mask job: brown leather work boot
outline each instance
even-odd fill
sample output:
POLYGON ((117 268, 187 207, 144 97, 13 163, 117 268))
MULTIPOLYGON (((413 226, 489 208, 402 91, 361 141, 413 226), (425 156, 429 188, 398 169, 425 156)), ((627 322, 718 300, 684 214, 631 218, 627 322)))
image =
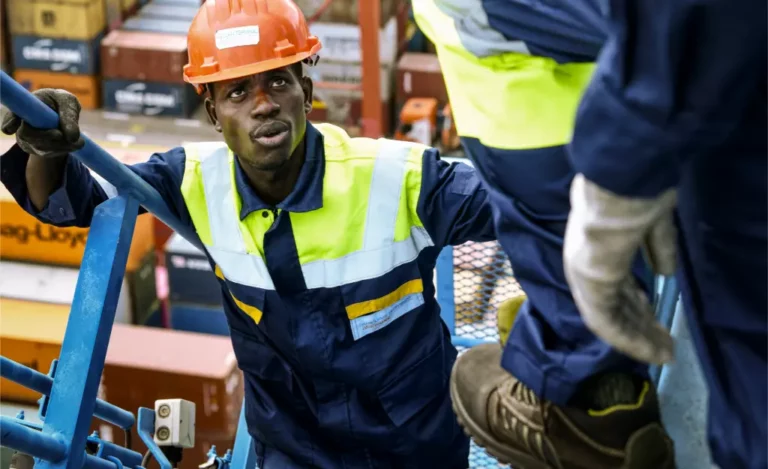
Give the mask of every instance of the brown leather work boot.
POLYGON ((499 344, 493 343, 473 347, 459 357, 452 371, 450 387, 454 410, 461 425, 476 443, 501 462, 510 465, 515 469, 674 469, 673 443, 662 427, 655 390, 650 383, 644 383, 636 403, 613 406, 601 411, 582 410, 578 408, 561 407, 540 399, 519 381, 500 367, 502 349, 499 344))

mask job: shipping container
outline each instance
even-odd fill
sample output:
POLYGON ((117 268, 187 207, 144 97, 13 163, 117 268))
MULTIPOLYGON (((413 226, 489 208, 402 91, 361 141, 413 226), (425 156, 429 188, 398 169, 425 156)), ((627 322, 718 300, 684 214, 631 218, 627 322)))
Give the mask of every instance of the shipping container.
POLYGON ((86 40, 94 38, 104 31, 106 27, 105 6, 102 0, 8 0, 9 25, 12 35, 21 35, 78 40, 86 40))
POLYGON ((229 336, 229 329, 226 315, 221 307, 217 308, 208 307, 204 305, 179 303, 172 303, 170 310, 171 328, 175 330, 201 333, 225 336, 229 336))
POLYGON ((172 304, 181 303, 187 303, 210 306, 222 309, 222 292, 221 287, 204 253, 175 232, 165 245, 165 265, 168 273, 169 299, 172 304))
MULTIPOLYGON (((360 63, 362 59, 360 28, 357 24, 315 22, 309 25, 310 32, 319 38, 323 46, 320 54, 323 60, 342 62, 360 63)), ((379 58, 382 65, 394 66, 399 49, 397 19, 392 17, 379 31, 379 58)))
POLYGON ((33 36, 15 35, 12 39, 14 59, 14 66, 21 69, 31 69, 87 75, 97 75, 99 71, 101 36, 87 41, 78 41, 66 39, 44 38, 33 36))
POLYGON ((436 98, 441 107, 448 102, 448 94, 438 58, 435 54, 419 53, 404 53, 398 62, 397 67, 397 84, 396 99, 398 105, 403 105, 409 98, 436 98))
POLYGON ((15 69, 13 75, 15 80, 30 91, 34 91, 44 88, 55 88, 64 89, 74 94, 78 99, 83 109, 99 109, 101 100, 100 80, 98 76, 82 75, 76 75, 65 73, 50 72, 35 70, 19 69, 15 69))
POLYGON ((189 117, 195 112, 201 101, 200 97, 192 86, 188 84, 150 82, 113 79, 103 79, 103 92, 104 108, 107 110, 131 114, 139 114, 157 116, 189 117))
POLYGON ((104 78, 144 81, 151 81, 171 83, 183 83, 183 67, 188 60, 186 35, 181 35, 135 31, 116 30, 109 33, 102 42, 101 49, 102 74, 104 78))
POLYGON ((140 9, 140 16, 147 18, 170 19, 178 19, 191 21, 197 14, 199 10, 199 6, 196 5, 170 4, 151 2, 140 9))
MULTIPOLYGON (((48 373, 52 360, 58 358, 76 288, 79 273, 79 269, 1 261, 0 266, 3 274, 0 278, 0 346, 3 356, 20 363, 44 374, 48 373)), ((0 399, 31 403, 40 398, 40 394, 4 379, 0 379, 0 399)), ((115 323, 128 324, 132 318, 128 281, 127 277, 123 282, 115 312, 115 323)))
POLYGON ((0 70, 6 71, 8 70, 7 66, 9 62, 9 42, 8 38, 7 21, 5 10, 6 6, 4 2, 0 2, 0 70))
POLYGON ((187 6, 191 5, 199 8, 203 4, 205 0, 153 0, 145 3, 165 4, 176 5, 187 6))
MULTIPOLYGON (((332 0, 316 19, 316 21, 321 22, 343 23, 357 25, 359 21, 359 0, 332 0)), ((380 20, 382 26, 396 14, 397 6, 404 0, 366 0, 369 1, 378 1, 380 4, 380 20)), ((307 18, 314 17, 320 10, 326 0, 294 0, 307 18)))
POLYGON ((119 407, 135 412, 138 407, 152 407, 155 399, 180 398, 196 403, 196 441, 199 435, 213 433, 235 436, 244 391, 242 374, 238 367, 230 339, 226 337, 148 327, 116 324, 113 328, 106 356, 100 391, 107 401, 119 407))
POLYGON ((142 15, 132 17, 125 21, 122 26, 122 30, 133 31, 141 31, 161 33, 182 34, 186 36, 188 34, 191 23, 191 20, 176 20, 152 18, 143 17, 142 15))
POLYGON ((140 4, 140 2, 136 0, 105 0, 105 14, 108 31, 118 29, 123 22, 138 11, 140 4))

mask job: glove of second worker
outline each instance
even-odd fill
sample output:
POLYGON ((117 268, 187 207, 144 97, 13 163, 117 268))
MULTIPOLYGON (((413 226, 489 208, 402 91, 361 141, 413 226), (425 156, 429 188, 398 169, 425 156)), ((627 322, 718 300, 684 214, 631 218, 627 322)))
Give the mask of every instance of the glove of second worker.
POLYGON ((59 124, 58 128, 44 130, 33 127, 5 108, 0 111, 0 130, 7 135, 16 135, 16 140, 20 148, 28 154, 48 158, 61 157, 80 149, 85 145, 79 129, 79 118, 81 106, 77 98, 72 94, 64 90, 45 88, 32 93, 39 99, 55 111, 59 117, 59 124))

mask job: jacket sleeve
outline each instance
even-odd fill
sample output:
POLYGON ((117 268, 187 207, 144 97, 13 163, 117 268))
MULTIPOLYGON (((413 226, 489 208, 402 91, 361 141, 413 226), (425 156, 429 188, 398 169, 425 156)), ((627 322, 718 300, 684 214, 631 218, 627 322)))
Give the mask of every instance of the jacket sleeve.
POLYGON ((419 217, 436 246, 458 245, 468 241, 491 241, 496 239, 488 192, 481 184, 473 167, 463 163, 449 163, 441 159, 438 150, 429 149, 424 152, 422 162, 421 183, 417 211, 419 217))
POLYGON ((733 1, 714 0, 665 1, 661 0, 609 0, 609 38, 600 55, 595 73, 579 107, 574 134, 569 150, 574 169, 602 187, 620 195, 634 197, 653 197, 677 184, 681 166, 689 158, 695 158, 723 144, 738 125, 744 125, 743 115, 753 100, 765 100, 766 36, 766 2, 762 0, 733 1))
MULTIPOLYGON (((90 226, 95 208, 107 199, 116 195, 115 188, 105 181, 93 175, 85 165, 75 158, 70 156, 67 161, 61 186, 52 193, 43 211, 37 211, 29 198, 25 174, 29 156, 15 144, 10 150, 0 157, 0 179, 19 205, 26 211, 42 222, 63 227, 73 226, 84 227, 90 226)), ((153 154, 148 161, 128 167, 158 191, 172 212, 178 216, 182 222, 192 224, 181 193, 181 181, 184 173, 185 155, 183 148, 177 147, 167 152, 153 154)), ((140 213, 147 212, 141 207, 140 213)))

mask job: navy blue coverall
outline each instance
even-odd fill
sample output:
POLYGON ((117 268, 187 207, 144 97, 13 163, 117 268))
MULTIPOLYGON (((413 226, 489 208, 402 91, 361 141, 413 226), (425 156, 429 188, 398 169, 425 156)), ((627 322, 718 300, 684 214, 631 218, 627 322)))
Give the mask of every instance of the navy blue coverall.
MULTIPOLYGON (((423 279, 423 304, 361 341, 351 341, 346 312, 341 320, 337 314, 345 288, 314 289, 310 295, 265 293, 257 307, 267 306, 271 314, 258 325, 238 308, 229 292, 233 282, 221 281, 224 305, 239 366, 244 370, 246 421, 255 440, 258 463, 262 469, 282 469, 304 467, 362 469, 422 469, 430 467, 464 469, 468 466, 469 439, 460 429, 451 408, 447 381, 457 353, 450 341, 450 334, 441 320, 432 280, 435 263, 442 245, 495 239, 487 193, 469 165, 443 162, 434 148, 423 152, 418 214, 435 245, 424 249, 415 261, 395 268, 423 279)), ((265 239, 264 250, 275 288, 292 292, 301 288, 302 278, 289 213, 314 211, 323 205, 325 154, 322 134, 308 123, 306 160, 292 194, 277 206, 281 211, 265 239)), ((96 206, 108 198, 106 192, 77 158, 68 158, 62 186, 52 193, 44 210, 37 212, 28 197, 25 174, 28 156, 16 145, 0 158, 0 179, 23 208, 44 222, 64 226, 89 226, 96 206)), ((128 167, 157 190, 177 217, 194 229, 180 189, 187 154, 181 147, 153 156, 146 162, 128 167)), ((239 165, 235 166, 235 183, 242 201, 240 217, 256 212, 266 217, 274 208, 263 202, 249 185, 239 165)), ((371 290, 387 287, 378 279, 367 286, 371 290)))
POLYGON ((767 67, 766 1, 758 0, 735 2, 723 0, 653 1, 641 0, 613 0, 607 3, 608 39, 600 55, 597 70, 581 104, 569 153, 574 169, 599 186, 626 197, 653 197, 675 186, 678 192, 678 276, 689 326, 709 390, 709 441, 714 461, 723 469, 764 469, 768 466, 767 443, 768 293, 768 224, 767 67))

